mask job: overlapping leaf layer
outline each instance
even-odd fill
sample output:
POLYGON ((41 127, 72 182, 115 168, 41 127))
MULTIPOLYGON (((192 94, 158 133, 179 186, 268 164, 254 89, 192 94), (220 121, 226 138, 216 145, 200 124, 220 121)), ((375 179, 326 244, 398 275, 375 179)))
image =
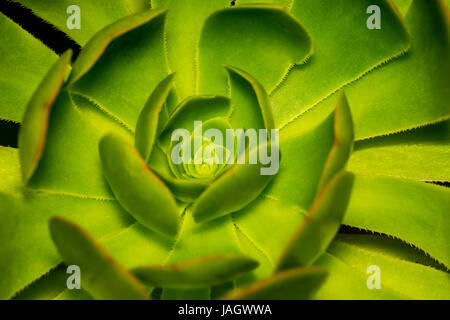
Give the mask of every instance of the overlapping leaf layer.
MULTIPOLYGON (((0 146, 0 299, 214 299, 450 299, 450 230, 449 218, 450 189, 424 182, 449 182, 450 40, 448 1, 439 0, 310 0, 238 0, 236 6, 225 0, 121 0, 77 1, 82 13, 82 29, 68 30, 66 9, 73 1, 17 1, 82 45, 82 52, 71 65, 69 51, 60 57, 8 18, 0 13, 0 100, 0 121, 20 121, 19 150, 0 146), (198 138, 193 123, 201 120, 205 129, 279 129, 280 168, 275 176, 260 175, 262 165, 204 164, 191 163, 175 165, 170 159, 174 146, 169 135, 179 127, 192 133, 191 140, 198 138), (66 290, 65 265, 75 264, 82 268, 82 290, 66 290), (368 290, 366 269, 373 264, 381 269, 381 290, 368 290), (366 8, 376 4, 381 10, 381 29, 368 30, 366 8), (376 233, 353 235, 337 234, 341 224, 376 233)), ((245 150, 247 158, 265 145, 261 144, 254 150, 245 150)), ((215 143, 211 140, 201 146, 203 151, 215 143)))

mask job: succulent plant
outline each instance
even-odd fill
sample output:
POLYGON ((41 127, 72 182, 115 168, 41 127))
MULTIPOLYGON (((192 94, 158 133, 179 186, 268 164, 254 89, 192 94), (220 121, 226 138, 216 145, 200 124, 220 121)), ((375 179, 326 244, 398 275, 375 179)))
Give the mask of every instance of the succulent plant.
MULTIPOLYGON (((450 114, 449 10, 444 0, 342 0, 336 1, 238 0, 236 4, 223 0, 154 0, 78 1, 82 15, 81 30, 66 28, 66 9, 73 1, 17 1, 82 45, 83 49, 72 64, 70 50, 60 57, 4 15, 0 14, 0 71, 0 119, 21 123, 18 149, 0 146, 0 298, 5 299, 294 299, 450 299, 449 188, 429 182, 446 182, 450 179, 448 118, 450 114), (247 158, 264 147, 280 148, 281 160, 276 175, 261 175, 262 164, 173 163, 170 157, 175 147, 169 135, 180 127, 188 130, 196 140, 194 121, 202 121, 202 129, 278 129, 280 144, 260 145, 244 154, 247 158), (67 290, 67 265, 80 266, 82 290, 67 290), (373 4, 381 9, 381 29, 368 30, 366 9, 373 4), (380 270, 381 288, 369 288, 370 270, 374 266, 380 270), (338 232, 342 224, 364 232, 338 232)), ((216 140, 202 141, 202 152, 216 140)))

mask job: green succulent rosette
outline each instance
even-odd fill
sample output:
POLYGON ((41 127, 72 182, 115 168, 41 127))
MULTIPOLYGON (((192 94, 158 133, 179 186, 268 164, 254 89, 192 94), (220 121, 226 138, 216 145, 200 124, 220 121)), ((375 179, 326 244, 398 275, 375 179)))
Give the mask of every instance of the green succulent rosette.
POLYGON ((439 0, 239 1, 187 1, 163 0, 79 1, 83 16, 81 30, 65 28, 67 1, 18 1, 83 46, 80 54, 72 63, 70 50, 59 57, 8 18, 0 13, 0 40, 7 45, 0 47, 0 118, 21 123, 18 149, 0 146, 0 299, 37 299, 449 299, 450 286, 448 270, 450 263, 448 211, 450 192, 446 187, 424 182, 447 182, 450 176, 448 127, 450 92, 449 18, 448 3, 439 0), (282 155, 275 174, 260 174, 268 163, 237 163, 236 154, 215 139, 201 135, 211 128, 226 135, 227 129, 266 131, 269 143, 244 151, 246 159, 266 148, 282 155), (190 133, 182 143, 201 141, 183 163, 174 163, 172 156, 182 145, 171 136, 178 128, 190 133), (368 30, 366 7, 377 4, 382 12, 382 29, 368 30), (82 290, 67 290, 67 265, 80 266, 82 290), (371 290, 368 284, 370 265, 381 269, 381 289, 371 290), (374 233, 340 234, 341 224, 374 233))

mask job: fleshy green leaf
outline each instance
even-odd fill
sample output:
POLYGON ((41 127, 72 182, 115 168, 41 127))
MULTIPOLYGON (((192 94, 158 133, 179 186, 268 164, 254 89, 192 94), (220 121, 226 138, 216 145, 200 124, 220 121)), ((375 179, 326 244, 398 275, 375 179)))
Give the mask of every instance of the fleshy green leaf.
MULTIPOLYGON (((117 118, 115 118, 100 106, 93 101, 89 97, 72 92, 70 95, 73 106, 80 111, 80 120, 76 120, 79 122, 86 122, 91 128, 95 129, 96 134, 94 135, 96 139, 89 139, 94 140, 98 146, 99 137, 103 137, 105 134, 112 133, 119 135, 126 139, 126 140, 133 141, 133 131, 117 118)), ((96 148, 94 153, 98 154, 98 148, 96 148)), ((68 131, 67 127, 64 131, 68 131)))
POLYGON ((150 97, 142 111, 138 119, 135 136, 135 146, 145 161, 148 162, 154 145, 157 133, 160 114, 164 104, 166 101, 172 87, 173 73, 163 80, 157 87, 150 97))
POLYGON ((260 4, 263 3, 276 4, 284 6, 287 8, 288 8, 292 5, 293 1, 291 0, 237 0, 238 4, 252 4, 256 3, 260 4))
POLYGON ((144 265, 163 264, 167 259, 173 246, 173 240, 165 236, 151 230, 138 223, 136 223, 126 229, 123 229, 122 232, 114 234, 107 238, 103 243, 110 254, 122 265, 126 268, 130 269, 144 265))
MULTIPOLYGON (((251 202, 257 198, 267 185, 273 176, 271 175, 261 175, 261 169, 265 166, 259 163, 257 164, 244 163, 246 164, 236 164, 227 171, 209 186, 200 196, 195 202, 193 206, 193 215, 196 222, 202 222, 214 219, 242 209, 251 202)), ((260 146, 248 152, 252 153, 259 151, 260 146)), ((247 156, 244 153, 243 157, 247 156)))
MULTIPOLYGON (((323 100, 349 83, 358 79, 376 67, 402 54, 410 47, 410 43, 406 28, 398 12, 388 0, 366 0, 358 1, 340 0, 338 1, 294 1, 291 11, 308 29, 314 42, 314 54, 305 66, 298 66, 290 71, 285 81, 280 84, 275 92, 270 92, 273 101, 275 122, 277 127, 281 127, 302 113, 316 105, 323 100), (366 21, 369 16, 365 12, 370 5, 376 5, 380 7, 382 14, 382 30, 369 30, 366 25, 366 21)), ((346 89, 347 98, 352 106, 352 102, 346 89)), ((378 93, 378 83, 372 87, 378 93)), ((355 125, 358 120, 354 117, 355 125)))
POLYGON ((90 295, 86 291, 82 289, 78 290, 70 290, 66 289, 60 294, 53 299, 56 300, 84 300, 82 301, 89 300, 94 300, 94 298, 90 295))
POLYGON ((66 75, 69 69, 71 55, 71 51, 68 51, 57 61, 45 77, 34 94, 29 103, 25 112, 19 136, 19 153, 23 180, 26 182, 31 178, 41 158, 46 142, 47 132, 51 109, 57 98, 59 91, 63 84, 66 75))
POLYGON ((101 299, 147 299, 148 295, 144 288, 132 274, 117 263, 95 239, 79 226, 65 219, 55 217, 50 220, 50 232, 53 240, 59 252, 67 264, 74 264, 80 267, 82 274, 81 281, 82 285, 94 298, 101 299))
POLYGON ((188 1, 170 0, 152 0, 152 7, 156 9, 161 8, 168 8, 165 30, 167 57, 170 70, 177 73, 175 81, 175 86, 178 98, 182 100, 195 93, 195 88, 198 63, 197 58, 198 50, 197 46, 199 41, 201 29, 205 19, 208 16, 213 12, 224 7, 230 6, 230 0, 192 0, 188 1))
POLYGON ((237 85, 237 80, 233 81, 231 97, 233 102, 235 105, 230 121, 234 128, 251 128, 255 129, 262 128, 269 130, 268 135, 270 137, 270 130, 274 128, 274 122, 272 113, 272 109, 269 98, 265 90, 257 80, 244 71, 228 65, 227 69, 232 79, 240 78, 241 82, 238 83, 243 87, 242 80, 247 84, 245 98, 241 95, 237 98, 234 91, 237 85))
MULTIPOLYGON (((300 208, 287 204, 286 202, 262 196, 240 211, 232 214, 232 218, 237 228, 258 251, 264 255, 266 261, 271 265, 270 270, 273 271, 276 263, 285 247, 287 242, 292 235, 305 218, 306 212, 300 208)), ((246 251, 246 255, 255 256, 250 252, 246 251)), ((260 263, 264 259, 259 259, 260 263)))
POLYGON ((450 254, 448 236, 450 231, 448 222, 450 202, 450 189, 428 184, 388 177, 372 177, 356 176, 351 199, 343 222, 345 224, 394 236, 421 249, 446 266, 450 267, 450 254))
POLYGON ((336 173, 343 170, 349 158, 353 148, 353 124, 351 115, 347 100, 344 93, 342 93, 339 98, 339 99, 334 116, 334 142, 325 164, 319 184, 318 190, 321 190, 336 173))
POLYGON ((230 101, 227 97, 221 96, 193 96, 187 98, 177 106, 177 107, 171 114, 161 134, 161 140, 165 146, 167 145, 171 134, 177 129, 186 129, 192 134, 194 130, 194 121, 200 121, 204 122, 210 119, 219 117, 228 116, 230 109, 230 101))
POLYGON ((73 84, 89 71, 98 61, 113 41, 134 29, 138 28, 165 14, 165 10, 148 10, 148 11, 124 18, 106 27, 96 34, 88 43, 80 54, 73 66, 73 71, 69 80, 69 84, 73 84))
POLYGON ((9 19, 0 13, 0 36, 3 44, 0 49, 0 73, 2 76, 0 79, 0 118, 6 119, 18 122, 22 120, 25 109, 27 104, 50 68, 57 60, 57 55, 9 19))
POLYGON ((128 269, 149 265, 178 264, 196 257, 208 256, 221 254, 238 255, 242 254, 236 238, 234 227, 229 217, 220 218, 210 222, 199 224, 195 223, 192 217, 192 213, 187 209, 183 216, 183 224, 175 243, 169 239, 146 228, 139 224, 136 224, 120 233, 116 234, 105 240, 105 245, 108 250, 113 256, 117 260, 128 269), (216 236, 220 234, 219 238, 216 236))
POLYGON ((164 32, 165 10, 148 10, 122 19, 108 26, 96 34, 83 49, 73 66, 73 70, 70 80, 70 90, 79 93, 88 97, 112 116, 118 119, 128 127, 134 129, 139 115, 151 93, 168 73, 164 53, 164 32))
POLYGON ((225 296, 224 299, 229 300, 300 300, 307 299, 316 291, 326 278, 327 274, 324 268, 310 267, 308 268, 296 268, 274 274, 272 277, 262 280, 242 289, 239 289, 225 296))
POLYGON ((439 121, 450 117, 450 90, 448 85, 450 81, 450 47, 448 10, 443 2, 439 0, 414 0, 405 18, 407 26, 412 38, 412 48, 406 55, 371 73, 350 87, 346 91, 355 124, 355 139, 362 139, 409 129, 439 121))
POLYGON ((200 289, 187 290, 167 289, 163 289, 163 293, 162 294, 161 299, 166 300, 210 300, 211 298, 211 292, 210 288, 204 288, 200 289))
MULTIPOLYGON (((244 254, 250 256, 255 260, 259 262, 259 266, 253 271, 241 277, 233 282, 236 287, 240 287, 248 285, 258 279, 268 278, 273 272, 273 266, 274 264, 267 252, 265 252, 246 234, 240 229, 237 223, 234 223, 235 231, 238 241, 238 243, 244 254)), ((233 288, 234 286, 230 287, 226 291, 233 288)), ((222 295, 221 293, 218 297, 222 295)))
POLYGON ((384 255, 434 268, 443 271, 447 271, 446 267, 436 261, 421 250, 398 239, 382 235, 374 234, 338 234, 335 239, 345 243, 359 247, 362 249, 376 251, 384 255))
POLYGON ((66 266, 61 265, 56 268, 52 270, 13 297, 12 300, 48 300, 53 299, 64 291, 67 287, 67 279, 71 275, 66 273, 66 266))
POLYGON ((358 174, 375 176, 379 175, 399 177, 409 179, 431 181, 450 181, 450 167, 449 163, 450 155, 450 148, 449 121, 440 123, 413 130, 367 140, 363 140, 356 143, 354 152, 349 160, 348 169, 358 174))
POLYGON ((184 217, 182 229, 169 257, 168 256, 167 263, 179 263, 197 257, 208 256, 222 254, 242 254, 236 237, 235 230, 230 215, 202 223, 197 223, 194 221, 193 212, 187 208, 184 217))
POLYGON ((257 4, 253 5, 241 5, 216 11, 205 21, 199 43, 198 92, 204 94, 218 94, 225 95, 227 91, 227 75, 222 66, 229 65, 246 71, 261 83, 264 88, 269 91, 275 87, 293 64, 304 62, 312 53, 311 39, 299 21, 293 17, 285 7, 267 4, 257 4))
MULTIPOLYGON (((337 240, 331 244, 328 250, 332 255, 352 269, 354 274, 340 275, 342 281, 349 284, 353 277, 357 278, 360 274, 361 287, 365 287, 366 294, 359 296, 352 295, 355 298, 361 299, 370 295, 374 298, 383 299, 389 298, 406 299, 448 299, 450 284, 448 280, 448 273, 437 270, 436 269, 393 257, 373 248, 369 249, 337 240), (372 274, 367 272, 368 267, 372 265, 378 266, 380 271, 381 289, 369 290, 366 285, 368 277, 372 274)), ((342 295, 339 291, 343 289, 336 285, 340 282, 336 281, 334 286, 336 291, 328 295, 328 298, 334 298, 339 299, 342 295)), ((333 270, 335 270, 332 265, 327 265, 330 269, 330 279, 333 277, 333 270)), ((330 283, 325 282, 321 290, 329 290, 326 285, 334 285, 330 283)))
POLYGON ((51 240, 48 228, 49 218, 55 215, 62 216, 77 222, 92 233, 96 238, 100 238, 129 226, 132 222, 131 218, 115 201, 101 200, 85 197, 77 197, 64 194, 53 194, 33 191, 22 195, 13 195, 0 193, 0 243, 0 271, 3 276, 0 279, 0 299, 7 299, 43 275, 62 262, 51 240))
POLYGON ((94 114, 97 110, 85 100, 77 100, 80 107, 75 106, 69 94, 63 89, 54 105, 50 116, 45 149, 36 171, 28 184, 30 188, 50 191, 56 193, 70 194, 76 196, 103 199, 111 199, 113 196, 103 174, 102 167, 98 151, 98 144, 106 127, 111 131, 118 132, 118 130, 111 130, 113 126, 120 127, 119 123, 113 124, 111 120, 108 125, 104 122, 109 121, 108 116, 94 114), (105 125, 105 128, 99 128, 98 124, 105 125), (95 119, 97 124, 92 123, 95 119))
POLYGON ((334 116, 333 111, 336 107, 336 102, 332 100, 328 100, 325 104, 313 109, 280 130, 280 150, 282 154, 282 159, 279 172, 265 190, 264 193, 270 197, 286 202, 288 204, 298 206, 305 211, 307 211, 314 199, 317 192, 319 183, 326 160, 333 145, 334 136, 333 132, 334 122, 334 116))
POLYGON ((155 287, 192 289, 212 286, 233 280, 257 267, 259 262, 244 256, 230 255, 218 255, 194 259, 175 265, 148 266, 138 267, 131 271, 143 282, 155 287))
POLYGON ((115 196, 123 207, 141 223, 148 228, 160 233, 173 237, 177 234, 179 227, 180 219, 176 202, 166 185, 150 170, 135 148, 130 144, 122 139, 112 135, 107 135, 100 141, 99 150, 104 170, 105 176, 115 196))
POLYGON ((317 196, 308 213, 305 219, 289 241, 278 263, 277 270, 282 270, 291 268, 297 266, 307 266, 311 264, 324 252, 335 236, 340 226, 346 210, 350 196, 354 177, 352 173, 343 172, 333 177, 317 196))
POLYGON ((327 300, 331 299, 348 300, 381 299, 405 299, 403 295, 396 292, 391 288, 385 288, 382 290, 369 290, 367 287, 367 279, 369 276, 365 271, 355 270, 352 266, 343 261, 339 258, 327 252, 318 259, 315 265, 324 268, 330 272, 328 276, 317 292, 310 298, 317 300, 327 300))
POLYGON ((413 0, 396 0, 392 1, 394 2, 398 9, 402 14, 403 15, 405 15, 409 8, 413 0))
POLYGON ((121 18, 131 14, 149 8, 150 2, 146 0, 118 0, 114 1, 106 0, 98 0, 94 1, 80 0, 76 2, 69 0, 60 0, 56 1, 50 0, 13 0, 33 10, 34 13, 43 19, 51 23, 82 45, 83 45, 97 32, 104 27, 112 23, 121 18), (67 20, 73 13, 67 13, 68 7, 75 4, 80 7, 81 29, 69 29, 67 26, 67 20))

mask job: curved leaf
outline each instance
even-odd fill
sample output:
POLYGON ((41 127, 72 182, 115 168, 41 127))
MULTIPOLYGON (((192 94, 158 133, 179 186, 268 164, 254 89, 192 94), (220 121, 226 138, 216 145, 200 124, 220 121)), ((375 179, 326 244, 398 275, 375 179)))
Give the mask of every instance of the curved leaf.
POLYGON ((177 77, 175 81, 176 92, 179 99, 183 100, 187 97, 195 93, 195 87, 197 72, 197 65, 198 43, 202 26, 206 17, 216 10, 230 5, 230 0, 215 0, 211 1, 197 0, 184 1, 174 0, 152 0, 152 7, 156 9, 161 8, 168 8, 165 34, 167 55, 168 63, 170 70, 177 73, 177 77), (189 17, 188 22, 185 17, 189 17))
POLYGON ((349 201, 354 177, 352 173, 343 172, 333 177, 317 196, 308 213, 305 219, 289 241, 278 263, 277 270, 282 270, 291 268, 297 266, 306 266, 311 264, 324 252, 335 236, 338 231, 345 213, 349 201))
POLYGON ((213 256, 203 257, 187 261, 180 264, 173 265, 151 266, 144 266, 133 269, 132 272, 143 282, 155 287, 192 289, 212 286, 233 280, 252 270, 258 266, 258 262, 245 256, 231 255, 217 255, 213 256))
POLYGON ((245 97, 239 96, 245 100, 238 100, 234 92, 237 84, 231 86, 232 90, 231 97, 232 101, 235 105, 230 122, 234 128, 251 128, 255 129, 262 128, 269 130, 268 136, 270 134, 270 130, 274 128, 274 122, 272 113, 272 109, 269 98, 265 90, 258 81, 245 71, 230 66, 226 67, 232 79, 239 78, 247 83, 246 87, 247 91, 245 97), (258 123, 260 118, 262 118, 262 125, 258 123), (254 120, 259 124, 251 125, 254 120), (252 100, 249 104, 249 95, 252 100), (256 100, 256 106, 254 106, 254 100, 256 100))
MULTIPOLYGON (((85 122, 96 131, 95 135, 96 139, 89 139, 92 140, 96 140, 97 144, 98 144, 99 137, 103 137, 106 133, 114 133, 121 136, 127 140, 132 141, 134 137, 133 131, 124 123, 119 119, 114 117, 88 97, 77 93, 71 92, 70 95, 71 101, 75 109, 79 110, 80 118, 77 122, 85 122)), ((68 130, 69 131, 66 124, 65 134, 68 130)), ((98 155, 97 148, 95 153, 98 155)))
POLYGON ((447 268, 441 264, 440 264, 421 250, 404 242, 399 239, 377 234, 338 234, 335 239, 341 242, 358 247, 362 249, 375 251, 387 256, 422 265, 446 272, 447 268))
POLYGON ((94 300, 94 298, 90 295, 86 291, 82 289, 78 290, 70 290, 66 289, 60 294, 53 299, 56 300, 84 300, 82 301, 90 300, 94 300))
POLYGON ((192 202, 200 196, 210 184, 209 182, 205 182, 196 180, 178 179, 156 171, 155 172, 164 182, 171 191, 173 192, 174 196, 183 201, 192 202))
POLYGON ((412 48, 406 55, 369 74, 346 90, 355 124, 355 134, 357 140, 405 130, 433 123, 450 117, 450 92, 448 84, 450 79, 450 48, 449 25, 448 10, 442 0, 414 0, 405 18, 407 27, 411 34, 412 42, 412 48))
POLYGON ((273 276, 255 283, 245 288, 234 291, 224 297, 225 300, 300 300, 307 299, 318 289, 325 279, 327 275, 326 269, 315 267, 311 267, 307 268, 296 268, 274 274, 273 276))
POLYGON ((162 300, 210 300, 211 298, 211 292, 210 288, 203 288, 201 289, 186 290, 168 289, 163 289, 163 291, 161 297, 162 300))
MULTIPOLYGON (((148 12, 126 18, 106 30, 117 28, 119 34, 99 41, 83 68, 81 78, 60 93, 52 108, 45 146, 39 164, 24 189, 19 177, 18 152, 0 148, 0 222, 0 297, 9 298, 18 292, 35 296, 55 296, 54 288, 43 275, 61 262, 50 239, 47 227, 49 217, 58 214, 80 223, 102 241, 115 259, 126 268, 179 263, 197 257, 221 254, 245 254, 260 262, 259 267, 221 288, 171 289, 158 290, 162 299, 210 299, 237 286, 242 287, 271 275, 289 237, 304 219, 305 211, 328 180, 344 167, 351 149, 351 117, 338 117, 344 104, 337 90, 346 85, 349 100, 356 99, 356 108, 350 106, 361 118, 355 120, 357 139, 362 131, 376 135, 404 130, 403 124, 411 124, 412 131, 356 142, 356 150, 349 167, 362 174, 401 176, 409 179, 446 180, 447 164, 448 122, 433 124, 447 116, 445 77, 436 74, 447 69, 448 20, 444 0, 416 0, 407 16, 408 27, 421 37, 420 49, 413 40, 412 50, 396 60, 389 61, 408 50, 409 41, 402 21, 389 0, 351 2, 347 0, 305 2, 284 0, 261 0, 293 7, 294 11, 312 31, 317 52, 304 66, 277 68, 287 60, 285 52, 303 48, 306 42, 291 43, 284 52, 275 45, 297 37, 288 28, 300 26, 284 7, 257 4, 250 9, 274 8, 287 18, 273 19, 254 31, 251 22, 264 20, 248 16, 234 26, 229 18, 223 26, 217 25, 211 43, 198 44, 200 28, 206 15, 224 5, 224 0, 180 2, 172 0, 154 0, 153 6, 170 7, 167 13, 148 12), (144 190, 145 201, 159 203, 159 193, 170 197, 169 208, 175 203, 169 188, 183 207, 207 192, 210 180, 177 179, 169 166, 166 153, 168 130, 154 143, 168 121, 190 128, 194 120, 214 118, 207 125, 224 129, 217 117, 227 117, 234 127, 264 128, 258 99, 271 111, 264 89, 248 75, 246 66, 231 63, 242 70, 225 72, 222 68, 229 61, 247 62, 262 76, 270 66, 273 79, 255 76, 260 84, 279 78, 267 88, 272 95, 276 126, 280 126, 283 160, 279 173, 252 202, 235 212, 204 223, 195 223, 193 208, 174 207, 182 220, 175 240, 147 228, 132 219, 115 201, 103 173, 98 148, 100 138, 111 132, 122 137, 121 142, 131 148, 135 167, 141 169, 148 163, 160 188, 156 193, 144 190), (364 98, 355 88, 366 80, 406 60, 428 46, 431 59, 438 58, 437 63, 417 59, 410 65, 401 95, 408 94, 407 85, 417 80, 417 86, 408 99, 412 112, 396 105, 382 116, 370 118, 386 106, 378 106, 380 100, 387 105, 396 102, 385 87, 398 79, 400 72, 384 79, 381 75, 364 98), (145 162, 132 147, 133 133, 139 114, 152 91, 168 73, 168 69, 181 72, 180 80, 174 79, 174 90, 163 94, 168 99, 161 113, 147 117, 148 143, 136 144, 145 162), (220 98, 191 113, 176 109, 177 98, 184 98, 209 85, 232 99, 220 98), (366 6, 380 5, 382 12, 382 30, 365 30, 366 6), (287 20, 295 22, 283 30, 270 27, 287 20), (436 83, 443 80, 414 102, 413 97, 436 83), (215 73, 201 74, 206 62, 215 73), (332 114, 338 101, 340 107, 335 114, 334 135, 332 114), (235 43, 226 41, 222 34, 231 34, 235 43), (428 40, 442 43, 428 43, 427 33, 435 32, 428 40), (189 24, 185 17, 199 18, 189 24), (418 129, 414 127, 430 123, 429 127, 418 129), (121 22, 132 29, 120 29, 121 22), (216 56, 202 56, 206 50, 216 56), (435 117, 437 108, 444 117, 435 117)), ((339 236, 314 263, 327 268, 331 274, 312 298, 392 298, 446 298, 448 290, 448 253, 446 220, 447 194, 443 188, 382 177, 357 177, 364 180, 357 196, 352 195, 349 221, 357 227, 385 233, 408 243, 379 236, 364 239, 339 236), (382 272, 382 290, 367 290, 367 263, 380 265, 382 272), (410 243, 422 249, 405 250, 410 243)), ((93 7, 119 8, 125 3, 130 13, 148 7, 142 0, 122 0, 109 4, 101 0, 88 6, 81 0, 83 27, 84 9, 93 7)), ((307 249, 317 245, 322 253, 335 231, 302 246, 299 255, 316 251, 307 249)), ((222 196, 232 208, 241 184, 212 200, 222 206, 222 196)), ((65 290, 56 299, 92 299, 86 291, 72 292, 65 290)), ((412 0, 395 0, 402 12, 406 12, 412 0)), ((217 11, 208 18, 207 23, 223 12, 242 9, 238 7, 217 11)), ((123 158, 122 148, 118 146, 113 157, 123 158)), ((65 0, 47 6, 49 11, 63 4, 65 0)), ((136 170, 139 180, 148 174, 136 170)), ((253 2, 257 0, 240 0, 238 4, 253 2)), ((131 185, 130 190, 143 185, 131 185)))
POLYGON ((117 261, 129 269, 150 265, 178 264, 196 257, 227 254, 228 255, 241 255, 242 253, 236 239, 234 228, 229 217, 220 218, 210 222, 200 224, 196 224, 192 217, 192 212, 186 210, 180 232, 175 242, 146 228, 139 224, 136 224, 125 230, 110 237, 104 241, 105 246, 117 261), (218 239, 217 234, 221 235, 218 239))
MULTIPOLYGON (((244 163, 246 164, 236 164, 227 171, 209 186, 194 203, 192 210, 194 218, 196 222, 202 222, 214 219, 242 209, 256 198, 264 189, 270 181, 273 175, 261 175, 261 169, 265 166, 260 163, 256 164, 244 163)), ((260 146, 249 152, 258 152, 260 146)), ((247 156, 244 153, 243 157, 247 156)))
POLYGON ((123 207, 141 223, 148 228, 160 233, 173 237, 177 234, 179 228, 180 220, 177 205, 170 191, 165 185, 148 167, 137 151, 132 145, 120 138, 113 135, 107 135, 100 141, 99 150, 104 170, 105 176, 115 196, 123 207))
POLYGON ((37 90, 34 94, 29 103, 25 112, 21 129, 19 133, 19 151, 23 181, 27 182, 31 178, 41 158, 46 142, 48 125, 51 109, 57 98, 70 66, 69 66, 72 53, 68 51, 57 61, 42 81, 37 90))
POLYGON ((329 271, 329 275, 320 288, 311 298, 315 300, 328 300, 332 299, 337 300, 374 300, 378 299, 385 300, 394 300, 405 299, 405 296, 389 288, 384 288, 384 290, 369 290, 367 287, 367 279, 369 275, 367 273, 356 270, 346 263, 337 257, 327 252, 318 259, 315 265, 325 268, 329 271))
POLYGON ((303 63, 312 53, 311 40, 307 32, 300 23, 285 7, 267 4, 255 4, 253 5, 240 5, 216 11, 207 18, 203 27, 199 43, 198 92, 204 94, 218 94, 225 95, 227 91, 227 75, 223 68, 227 64, 246 71, 259 81, 266 90, 271 91, 282 78, 290 67, 295 63, 303 63), (257 56, 253 52, 258 52, 257 56))
POLYGON ((157 133, 160 114, 164 104, 166 101, 171 89, 173 80, 173 74, 165 78, 157 87, 151 95, 140 115, 136 126, 135 143, 136 148, 147 163, 149 161, 156 137, 157 133))
POLYGON ((165 10, 148 10, 122 19, 106 27, 95 35, 83 49, 73 66, 73 71, 69 81, 69 89, 88 97, 113 117, 119 119, 129 128, 135 128, 138 117, 150 94, 168 73, 164 53, 164 32, 165 10))
POLYGON ((53 217, 50 221, 50 233, 55 244, 64 260, 68 264, 78 265, 82 273, 81 281, 82 285, 94 298, 101 299, 147 299, 148 295, 144 288, 134 276, 128 271, 119 265, 106 251, 98 242, 79 226, 65 219, 53 217))

